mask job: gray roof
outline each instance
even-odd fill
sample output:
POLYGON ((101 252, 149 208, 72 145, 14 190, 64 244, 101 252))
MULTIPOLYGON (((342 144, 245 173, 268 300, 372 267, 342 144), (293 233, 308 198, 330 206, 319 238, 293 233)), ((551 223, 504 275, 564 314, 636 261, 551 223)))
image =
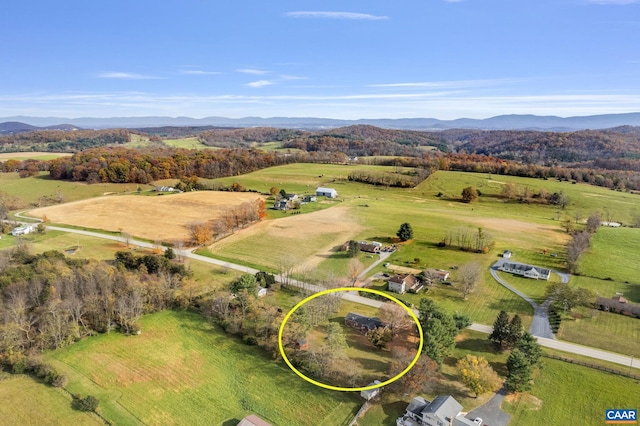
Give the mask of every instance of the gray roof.
POLYGON ((353 321, 361 327, 365 327, 370 330, 374 330, 375 328, 382 327, 384 324, 377 318, 372 318, 364 316, 359 314, 353 313, 348 313, 346 317, 345 316, 345 321, 353 321))
POLYGON ((407 412, 411 412, 419 416, 423 410, 429 403, 425 398, 418 396, 414 398, 413 398, 406 410, 407 412))
POLYGON ((506 262, 502 265, 504 267, 519 271, 526 272, 533 270, 537 272, 542 275, 550 275, 550 270, 548 269, 530 265, 517 263, 506 262))
POLYGON ((443 396, 442 395, 436 397, 423 411, 423 413, 433 413, 437 417, 444 421, 452 420, 459 414, 462 409, 462 405, 460 405, 451 395, 443 396))

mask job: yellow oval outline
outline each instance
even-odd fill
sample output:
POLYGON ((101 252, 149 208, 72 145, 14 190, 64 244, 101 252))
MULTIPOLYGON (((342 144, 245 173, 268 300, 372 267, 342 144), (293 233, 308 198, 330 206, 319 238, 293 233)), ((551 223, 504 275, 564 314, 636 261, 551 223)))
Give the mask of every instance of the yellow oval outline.
POLYGON ((341 288, 327 289, 314 294, 304 299, 297 304, 287 313, 280 326, 278 336, 278 344, 279 350, 286 364, 300 377, 308 382, 320 387, 331 390, 342 391, 362 391, 376 389, 390 384, 399 379, 409 372, 417 362, 421 354, 424 342, 424 337, 422 328, 418 318, 412 310, 402 302, 394 297, 378 290, 364 288, 342 287, 341 288), (343 291, 364 291, 382 296, 400 305, 407 311, 418 327, 420 341, 417 353, 415 357, 412 361, 404 370, 394 377, 379 384, 362 387, 347 388, 328 385, 309 378, 294 367, 286 356, 283 345, 282 338, 284 327, 286 323, 294 312, 304 304, 313 299, 324 295, 343 291))

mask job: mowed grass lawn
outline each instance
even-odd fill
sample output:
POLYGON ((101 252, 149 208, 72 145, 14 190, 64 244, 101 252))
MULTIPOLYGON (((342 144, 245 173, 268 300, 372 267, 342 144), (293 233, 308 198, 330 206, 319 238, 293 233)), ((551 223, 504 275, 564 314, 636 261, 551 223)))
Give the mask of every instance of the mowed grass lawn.
POLYGON ((103 425, 104 423, 98 416, 77 411, 71 408, 71 397, 61 389, 57 389, 43 384, 26 375, 12 375, 0 372, 0 424, 5 425, 75 425, 79 426, 90 425, 103 425))
POLYGON ((319 388, 300 379, 281 361, 276 361, 257 347, 243 345, 239 340, 226 335, 195 313, 166 311, 146 316, 141 320, 142 332, 141 336, 126 336, 116 333, 90 338, 65 349, 49 353, 46 357, 70 378, 68 388, 72 393, 95 395, 100 401, 100 413, 115 424, 234 424, 248 414, 255 413, 274 425, 342 425, 351 418, 361 403, 355 394, 329 391, 319 388))
POLYGON ((604 410, 614 408, 630 408, 637 409, 640 398, 640 387, 635 380, 589 368, 571 364, 543 357, 544 367, 535 377, 533 387, 530 392, 522 394, 519 398, 508 397, 502 408, 512 415, 510 424, 519 426, 558 425, 570 425, 599 426, 605 423, 604 410))
POLYGON ((579 319, 563 319, 557 335, 560 339, 630 356, 640 357, 640 319, 628 317, 628 316, 585 308, 578 308, 573 311, 584 315, 579 319))

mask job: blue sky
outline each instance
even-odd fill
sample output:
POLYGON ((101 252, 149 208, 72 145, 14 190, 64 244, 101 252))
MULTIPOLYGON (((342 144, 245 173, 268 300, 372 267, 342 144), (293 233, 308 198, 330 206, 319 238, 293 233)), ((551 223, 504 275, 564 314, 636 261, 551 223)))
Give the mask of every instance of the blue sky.
POLYGON ((0 20, 0 117, 19 115, 76 117, 155 116, 289 117, 372 118, 429 117, 444 119, 465 117, 483 118, 501 114, 531 114, 569 116, 640 111, 640 0, 344 0, 340 1, 282 0, 159 0, 72 0, 57 2, 49 0, 10 0, 3 4, 0 20))

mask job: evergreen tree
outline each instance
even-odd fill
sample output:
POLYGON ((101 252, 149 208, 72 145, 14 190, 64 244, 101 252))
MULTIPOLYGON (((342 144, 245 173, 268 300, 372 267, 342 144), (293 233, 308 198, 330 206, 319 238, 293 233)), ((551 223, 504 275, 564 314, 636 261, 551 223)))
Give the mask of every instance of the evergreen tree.
POLYGON ((508 372, 506 382, 508 389, 514 392, 521 392, 529 390, 531 387, 531 379, 533 371, 533 368, 526 356, 520 350, 516 349, 512 351, 507 360, 507 366, 508 372))
POLYGON ((506 348, 505 344, 509 337, 510 330, 509 317, 506 311, 500 311, 495 321, 493 326, 493 330, 488 339, 496 344, 498 348, 502 351, 506 348))
POLYGON ((542 356, 542 346, 538 342, 536 338, 531 334, 525 330, 520 338, 517 344, 517 349, 522 352, 530 364, 534 367, 539 366, 541 363, 540 359, 542 356))
POLYGON ((455 345, 455 338, 459 331, 452 316, 438 308, 432 300, 423 297, 418 308, 420 321, 424 334, 424 339, 423 352, 440 366, 444 360, 449 354, 455 345))
POLYGON ((396 234, 400 239, 401 241, 405 241, 409 240, 413 238, 413 231, 410 224, 408 223, 403 223, 400 227, 396 234))
POLYGON ((508 334, 506 341, 506 348, 512 348, 516 346, 520 340, 523 334, 524 330, 522 324, 521 318, 517 314, 510 320, 508 334))

